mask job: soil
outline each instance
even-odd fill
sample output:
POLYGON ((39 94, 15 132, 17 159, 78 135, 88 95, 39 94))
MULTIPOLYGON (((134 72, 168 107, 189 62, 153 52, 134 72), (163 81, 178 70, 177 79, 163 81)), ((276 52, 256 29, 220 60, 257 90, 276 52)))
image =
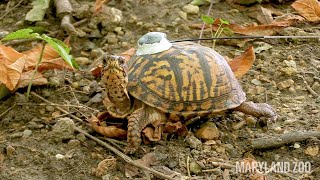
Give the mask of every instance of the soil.
MULTIPOLYGON (((259 102, 266 102, 275 108, 279 116, 277 121, 263 128, 255 125, 255 119, 236 112, 223 118, 209 119, 215 122, 221 135, 217 140, 201 141, 191 135, 184 137, 170 135, 158 142, 141 146, 136 154, 129 156, 133 159, 138 159, 150 152, 157 152, 158 162, 153 168, 164 166, 184 176, 188 176, 187 159, 190 166, 191 176, 195 179, 274 179, 320 179, 320 144, 319 137, 267 149, 255 150, 249 146, 250 140, 263 137, 276 137, 282 134, 309 131, 320 131, 320 99, 311 94, 306 85, 320 95, 320 44, 318 39, 271 39, 269 40, 250 40, 241 47, 227 45, 220 40, 214 49, 224 56, 232 58, 240 54, 251 44, 256 48, 264 47, 268 44, 270 48, 257 53, 254 64, 247 74, 239 80, 250 101, 259 102), (213 162, 223 162, 234 165, 246 158, 252 158, 259 162, 289 162, 292 170, 294 165, 299 163, 303 165, 302 172, 291 171, 285 173, 271 172, 263 176, 256 173, 237 173, 234 168, 216 167, 213 162), (247 118, 248 123, 235 130, 231 127, 247 118), (310 163, 311 171, 303 168, 310 163)), ((26 90, 24 87, 0 102, 0 174, 0 179, 6 180, 55 179, 127 179, 125 171, 125 161, 107 149, 74 130, 68 116, 34 96, 26 100, 26 90), (115 164, 98 173, 97 165, 105 159, 114 159, 115 164)), ((121 11, 112 11, 121 18, 120 22, 108 16, 91 17, 90 9, 94 1, 71 1, 74 9, 74 22, 86 18, 87 22, 76 26, 77 30, 84 32, 87 36, 71 38, 72 53, 80 65, 81 71, 72 72, 51 70, 45 74, 49 81, 49 85, 33 87, 32 90, 51 102, 62 105, 69 112, 84 120, 104 110, 102 102, 102 89, 99 79, 87 72, 103 50, 111 54, 118 54, 136 46, 136 41, 144 34, 151 31, 159 31, 167 33, 169 39, 197 38, 201 30, 190 28, 191 24, 201 23, 200 15, 207 13, 209 5, 200 6, 200 13, 187 15, 186 21, 179 16, 183 11, 183 7, 191 2, 185 0, 177 1, 162 0, 140 1, 113 1, 106 5, 121 11)), ((0 35, 31 26, 43 27, 47 33, 63 41, 68 36, 60 27, 60 19, 55 13, 54 7, 49 9, 43 21, 35 23, 24 22, 25 15, 32 7, 30 1, 24 1, 18 7, 13 8, 19 0, 0 1, 0 15, 4 14, 5 10, 13 9, 0 20, 0 35)), ((213 5, 210 16, 221 18, 233 23, 244 24, 257 21, 223 1, 213 5)), ((280 35, 320 35, 319 25, 305 22, 281 30, 280 35)), ((291 2, 280 4, 268 4, 282 12, 295 12, 290 6, 291 2)), ((104 138, 84 123, 74 121, 75 125, 97 137, 104 138)), ((19 51, 30 49, 36 43, 25 42, 12 45, 19 51)), ((137 174, 133 179, 159 179, 147 173, 137 174)), ((208 119, 204 119, 189 129, 191 134, 200 124, 208 119)), ((202 36, 210 38, 210 33, 207 29, 202 36)), ((202 42, 202 45, 211 46, 211 42, 202 42)), ((102 11, 111 11, 109 8, 102 11)))

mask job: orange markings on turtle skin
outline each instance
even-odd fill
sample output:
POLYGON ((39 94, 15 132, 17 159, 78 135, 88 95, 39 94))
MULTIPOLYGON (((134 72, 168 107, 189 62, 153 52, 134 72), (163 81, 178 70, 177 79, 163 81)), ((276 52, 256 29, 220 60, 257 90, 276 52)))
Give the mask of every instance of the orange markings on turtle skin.
POLYGON ((209 100, 208 100, 204 102, 200 105, 201 110, 202 109, 203 110, 207 110, 211 108, 212 102, 209 100))
POLYGON ((195 111, 197 108, 197 104, 195 103, 191 103, 190 105, 186 107, 186 110, 189 111, 195 111))
POLYGON ((184 108, 184 103, 182 102, 178 104, 177 104, 173 107, 173 111, 177 112, 181 112, 184 108))

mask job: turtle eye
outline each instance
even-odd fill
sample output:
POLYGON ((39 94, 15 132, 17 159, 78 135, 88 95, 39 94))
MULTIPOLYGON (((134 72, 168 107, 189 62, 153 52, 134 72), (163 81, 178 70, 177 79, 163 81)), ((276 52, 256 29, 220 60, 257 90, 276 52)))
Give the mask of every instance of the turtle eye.
POLYGON ((122 66, 125 65, 125 59, 121 57, 120 56, 118 60, 120 62, 118 63, 122 66))

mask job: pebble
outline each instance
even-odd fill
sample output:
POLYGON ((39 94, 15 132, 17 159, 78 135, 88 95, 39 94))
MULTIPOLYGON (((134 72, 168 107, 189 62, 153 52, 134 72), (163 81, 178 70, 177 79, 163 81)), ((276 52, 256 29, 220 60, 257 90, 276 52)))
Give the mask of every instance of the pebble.
POLYGON ((22 137, 26 138, 30 136, 31 136, 32 132, 33 131, 27 129, 23 131, 23 136, 22 137))
POLYGON ((286 68, 281 68, 281 70, 284 74, 288 76, 292 76, 296 74, 297 74, 298 70, 296 68, 292 67, 284 67, 286 68))
POLYGON ((10 145, 9 144, 6 148, 6 154, 8 157, 12 157, 15 152, 16 151, 14 147, 10 145))
POLYGON ((252 82, 253 84, 258 86, 262 85, 261 81, 257 80, 258 79, 255 79, 251 80, 251 84, 252 82))
POLYGON ((203 124, 200 128, 195 134, 196 137, 199 138, 206 140, 215 140, 219 138, 220 133, 218 129, 215 124, 216 123, 211 122, 207 122, 203 124))
POLYGON ((55 110, 54 106, 48 106, 50 105, 46 106, 46 110, 50 112, 53 112, 55 110))
POLYGON ((179 11, 178 14, 181 19, 187 20, 187 13, 183 11, 179 11))
POLYGON ((320 92, 320 86, 319 82, 314 82, 314 83, 311 88, 316 92, 320 92))
POLYGON ((116 27, 114 28, 114 32, 115 32, 119 35, 124 35, 124 32, 122 31, 122 27, 116 27))
POLYGON ((201 173, 202 169, 200 165, 196 162, 192 161, 191 163, 190 161, 189 169, 190 167, 190 172, 193 174, 197 175, 197 174, 201 173))
POLYGON ((279 90, 285 89, 288 88, 294 84, 294 81, 291 79, 289 79, 278 83, 277 86, 279 90))
POLYGON ((60 86, 60 79, 57 77, 50 77, 48 82, 49 86, 56 87, 60 86))
POLYGON ((184 12, 186 12, 188 14, 198 14, 199 12, 199 7, 194 5, 189 4, 187 5, 182 8, 184 12))
POLYGON ((192 135, 189 135, 186 139, 186 141, 191 148, 196 149, 200 149, 200 148, 202 145, 202 143, 199 139, 192 135))
POLYGON ((292 146, 296 149, 300 148, 301 146, 300 147, 299 143, 294 143, 294 146, 292 146))
POLYGON ((36 122, 32 121, 30 121, 27 125, 28 128, 31 129, 39 129, 44 127, 44 125, 42 124, 37 124, 36 122))
POLYGON ((118 41, 118 39, 116 35, 112 33, 108 33, 106 37, 107 39, 108 44, 116 44, 118 41))
POLYGON ((293 60, 287 60, 289 61, 285 60, 283 61, 286 66, 289 67, 298 68, 296 66, 296 62, 293 60))
POLYGON ((64 140, 73 139, 74 137, 74 129, 75 125, 73 121, 69 118, 60 118, 57 122, 53 127, 52 131, 48 134, 51 140, 52 140, 55 142, 60 142, 64 140))
POLYGON ((81 66, 89 65, 91 63, 89 59, 90 58, 84 57, 76 57, 75 59, 76 63, 80 65, 81 66))
POLYGON ((68 143, 68 145, 72 147, 76 147, 80 146, 80 140, 76 139, 71 139, 68 143))
POLYGON ((60 154, 56 154, 55 158, 56 156, 56 159, 64 159, 66 157, 64 155, 60 154))

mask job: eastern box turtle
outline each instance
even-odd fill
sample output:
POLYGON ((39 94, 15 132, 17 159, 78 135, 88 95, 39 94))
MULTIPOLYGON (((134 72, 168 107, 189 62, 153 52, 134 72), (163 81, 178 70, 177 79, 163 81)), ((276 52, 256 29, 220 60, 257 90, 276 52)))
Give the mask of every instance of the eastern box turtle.
POLYGON ((169 120, 177 121, 182 119, 186 120, 196 116, 202 117, 214 113, 230 109, 242 112, 257 117, 264 116, 273 122, 277 117, 276 111, 269 105, 265 103, 261 103, 245 102, 246 96, 225 59, 213 49, 189 42, 169 43, 164 33, 153 32, 145 35, 138 41, 139 48, 136 54, 127 62, 120 56, 113 56, 105 55, 104 59, 105 67, 102 79, 106 86, 106 93, 107 97, 104 102, 109 112, 112 116, 126 118, 128 119, 128 133, 127 137, 128 143, 127 152, 132 153, 137 149, 141 142, 141 131, 149 124, 169 120))

